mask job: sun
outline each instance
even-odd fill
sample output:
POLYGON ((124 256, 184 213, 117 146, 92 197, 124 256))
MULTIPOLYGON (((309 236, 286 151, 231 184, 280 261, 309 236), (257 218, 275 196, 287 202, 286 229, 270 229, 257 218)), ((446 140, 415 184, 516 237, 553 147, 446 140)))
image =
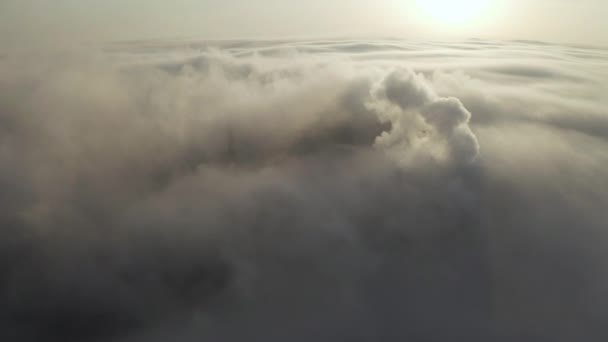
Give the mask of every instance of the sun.
POLYGON ((479 20, 489 8, 492 1, 490 0, 416 0, 418 6, 426 15, 434 20, 450 26, 463 24, 467 24, 473 21, 479 20))

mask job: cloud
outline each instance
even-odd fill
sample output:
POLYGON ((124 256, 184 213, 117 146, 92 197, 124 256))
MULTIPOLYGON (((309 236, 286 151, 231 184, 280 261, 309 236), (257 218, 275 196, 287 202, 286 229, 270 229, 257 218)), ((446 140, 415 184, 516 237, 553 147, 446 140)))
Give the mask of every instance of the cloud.
POLYGON ((0 328, 0 337, 18 341, 149 341, 174 340, 363 341, 444 340, 467 341, 602 341, 608 274, 605 270, 605 182, 608 162, 606 101, 601 95, 606 86, 588 64, 544 61, 552 75, 512 67, 537 56, 545 47, 532 45, 523 57, 515 43, 488 42, 492 47, 464 49, 481 41, 425 47, 402 42, 136 42, 110 45, 102 54, 75 52, 8 54, 0 62, 0 328), (493 47, 510 53, 500 68, 480 62, 493 47), (563 91, 581 96, 563 98, 563 91), (505 72, 515 77, 502 83, 505 72))

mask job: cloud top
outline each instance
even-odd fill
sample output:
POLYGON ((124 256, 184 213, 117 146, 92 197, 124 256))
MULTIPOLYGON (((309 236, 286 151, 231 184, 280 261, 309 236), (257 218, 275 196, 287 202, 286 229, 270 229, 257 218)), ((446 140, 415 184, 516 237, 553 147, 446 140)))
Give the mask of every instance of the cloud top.
POLYGON ((600 323, 606 312, 605 225, 608 131, 605 67, 602 50, 511 42, 471 41, 430 45, 394 41, 168 42, 111 43, 100 54, 90 51, 9 53, 0 60, 0 279, 0 337, 17 341, 161 341, 165 340, 368 341, 438 340, 473 341, 602 341, 606 333, 600 323))

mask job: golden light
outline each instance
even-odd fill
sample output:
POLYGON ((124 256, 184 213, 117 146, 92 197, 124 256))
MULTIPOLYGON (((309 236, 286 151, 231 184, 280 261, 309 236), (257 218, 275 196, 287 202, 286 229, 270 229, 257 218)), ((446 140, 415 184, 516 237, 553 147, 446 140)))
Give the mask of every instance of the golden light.
POLYGON ((426 15, 439 22, 451 26, 465 24, 479 20, 489 8, 492 1, 490 0, 416 0, 418 6, 426 15))

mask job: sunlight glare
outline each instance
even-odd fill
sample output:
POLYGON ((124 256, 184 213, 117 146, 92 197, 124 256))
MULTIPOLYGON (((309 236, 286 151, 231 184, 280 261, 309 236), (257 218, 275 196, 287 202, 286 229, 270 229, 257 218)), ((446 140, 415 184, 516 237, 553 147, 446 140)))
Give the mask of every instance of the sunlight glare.
POLYGON ((452 25, 465 23, 478 20, 485 13, 489 6, 491 1, 489 0, 417 0, 418 7, 428 16, 442 23, 452 25))

